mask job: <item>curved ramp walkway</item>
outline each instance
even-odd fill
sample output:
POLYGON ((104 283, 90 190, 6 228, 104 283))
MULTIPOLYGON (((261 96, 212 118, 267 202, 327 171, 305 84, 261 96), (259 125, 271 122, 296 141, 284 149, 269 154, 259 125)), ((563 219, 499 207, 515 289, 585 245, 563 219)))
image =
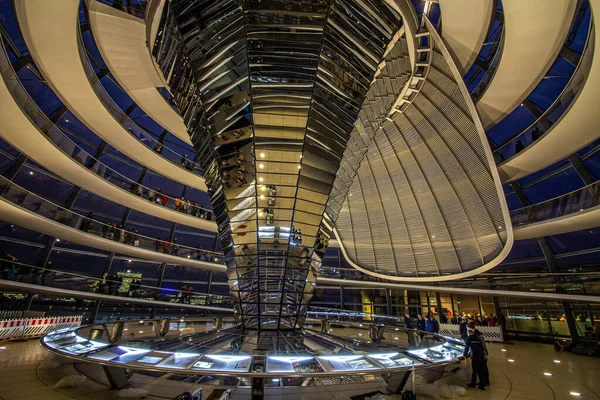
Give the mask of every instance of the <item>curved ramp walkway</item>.
POLYGON ((587 229, 596 228, 600 226, 600 205, 582 211, 551 219, 537 222, 521 226, 514 230, 515 238, 517 240, 534 238, 555 235, 587 229))
MULTIPOLYGON (((210 262, 195 260, 191 258, 177 256, 130 245, 82 231, 68 225, 79 225, 79 219, 74 219, 72 214, 50 203, 31 195, 34 199, 28 198, 23 199, 22 204, 28 208, 23 207, 4 197, 0 197, 0 219, 47 235, 94 248, 138 258, 158 261, 166 263, 219 272, 226 272, 225 265, 210 262), (58 220, 56 221, 42 215, 42 214, 48 215, 58 220), (28 209, 40 207, 35 212, 28 209), (41 204, 34 203, 36 201, 41 204)), ((4 192, 4 196, 12 197, 15 195, 4 192)))
MULTIPOLYGON (((554 61, 563 45, 573 20, 577 7, 577 1, 554 0, 502 0, 505 23, 505 35, 503 52, 493 79, 477 104, 477 108, 484 128, 488 128, 501 120, 517 107, 531 92, 539 83, 554 61)), ((465 15, 471 10, 464 10, 465 15)))
POLYGON ((221 307, 216 307, 200 305, 195 305, 180 303, 175 303, 163 301, 128 297, 117 296, 105 294, 88 292, 58 288, 33 284, 0 279, 0 289, 4 291, 15 291, 36 294, 41 294, 84 299, 106 302, 114 302, 127 303, 139 305, 145 305, 151 307, 157 307, 174 308, 190 310, 203 310, 221 313, 232 313, 233 309, 221 307))
POLYGON ((460 294, 483 296, 513 297, 530 298, 565 301, 570 301, 600 303, 600 296, 569 294, 541 292, 520 291, 474 288, 457 287, 426 285, 421 285, 376 281, 362 281, 331 278, 320 278, 317 282, 320 288, 334 286, 371 288, 375 288, 379 289, 384 288, 406 290, 460 294))
POLYGON ((168 103, 156 88, 166 87, 155 67, 146 43, 146 26, 143 21, 129 14, 94 0, 86 0, 85 4, 89 11, 89 20, 96 44, 103 58, 113 75, 124 90, 145 113, 164 128, 185 142, 191 145, 191 141, 182 118, 168 103))
POLYGON ((600 181, 590 185, 550 200, 512 211, 511 216, 515 230, 515 239, 524 239, 554 235, 587 229, 591 229, 600 226, 600 181))
POLYGON ((2 74, 0 81, 0 135, 9 143, 45 168, 64 179, 101 197, 106 198, 135 210, 167 220, 209 231, 216 232, 216 226, 214 222, 202 219, 153 203, 119 187, 99 175, 105 175, 117 182, 120 177, 116 174, 106 173, 109 169, 98 162, 90 169, 84 166, 86 160, 91 160, 90 156, 72 142, 64 138, 62 134, 38 108, 22 86, 11 67, 0 45, 0 66, 2 74), (71 158, 66 152, 70 148, 71 158), (28 115, 24 114, 24 109, 28 111, 28 115), (47 136, 53 139, 48 141, 47 136))
POLYGON ((464 75, 469 69, 477 57, 480 50, 484 44, 494 10, 494 0, 440 0, 439 5, 441 10, 442 20, 442 30, 441 35, 461 74, 464 75))
MULTIPOLYGON (((499 172, 503 182, 510 182, 519 179, 553 164, 567 157, 600 137, 600 114, 598 110, 598 92, 600 88, 600 28, 597 26, 592 29, 587 47, 572 81, 565 92, 561 94, 555 106, 550 109, 550 114, 556 110, 563 113, 547 131, 536 141, 528 146, 521 152, 499 165, 499 172)), ((600 0, 590 0, 590 5, 594 16, 600 14, 600 0)), ((546 115, 549 120, 553 115, 546 115)))
POLYGON ((203 178, 162 157, 132 135, 117 121, 101 101, 88 80, 80 55, 78 23, 79 0, 48 1, 44 0, 15 1, 15 10, 24 39, 32 57, 49 85, 66 106, 85 124, 95 133, 120 151, 141 164, 173 180, 205 191, 207 189, 203 178))

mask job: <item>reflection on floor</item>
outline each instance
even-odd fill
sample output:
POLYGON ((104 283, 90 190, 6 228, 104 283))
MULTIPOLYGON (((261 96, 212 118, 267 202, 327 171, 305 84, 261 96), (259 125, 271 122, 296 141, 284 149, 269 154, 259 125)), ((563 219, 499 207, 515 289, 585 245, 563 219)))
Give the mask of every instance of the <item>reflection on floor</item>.
MULTIPOLYGON (((517 343, 513 345, 489 344, 491 354, 489 362, 492 386, 485 392, 470 388, 465 399, 491 400, 548 399, 563 400, 576 398, 570 392, 581 394, 582 399, 600 400, 600 363, 599 359, 558 352, 549 345, 530 343, 517 343)), ((65 389, 52 389, 53 385, 63 377, 77 373, 76 366, 64 359, 58 368, 51 368, 46 361, 49 355, 36 340, 20 343, 14 342, 2 343, 6 348, 0 351, 0 399, 9 400, 43 398, 47 400, 78 399, 104 400, 118 398, 119 391, 110 390, 105 384, 88 379, 83 386, 65 389)), ((320 400, 347 400, 354 395, 384 389, 385 385, 379 382, 365 384, 337 385, 289 388, 268 388, 266 399, 297 400, 301 399, 320 400)), ((150 399, 170 399, 187 390, 194 390, 199 386, 134 374, 131 387, 146 389, 151 394, 150 399)), ((233 396, 235 400, 250 399, 248 388, 236 388, 233 396)), ((205 396, 212 390, 207 387, 204 392, 205 396)), ((431 400, 420 395, 418 400, 431 400)))

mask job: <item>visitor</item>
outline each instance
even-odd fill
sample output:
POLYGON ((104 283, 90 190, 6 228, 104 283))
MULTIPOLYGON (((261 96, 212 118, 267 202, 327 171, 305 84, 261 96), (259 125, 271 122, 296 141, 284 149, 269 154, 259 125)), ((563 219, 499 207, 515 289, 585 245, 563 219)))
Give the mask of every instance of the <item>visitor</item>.
POLYGON ((476 334, 474 328, 468 328, 468 336, 465 349, 463 355, 465 357, 470 357, 472 361, 472 373, 471 382, 467 385, 472 388, 478 387, 481 390, 486 390, 485 388, 487 381, 486 375, 487 365, 487 352, 485 346, 482 342, 480 337, 476 334), (479 378, 479 384, 477 384, 477 378, 479 378))
POLYGON ((460 324, 459 325, 459 332, 462 340, 466 343, 468 336, 468 326, 466 317, 463 317, 460 324))
POLYGON ((170 254, 176 256, 178 255, 179 247, 177 244, 177 240, 178 239, 174 238, 172 244, 171 242, 170 250, 170 254))
POLYGON ((155 251, 158 252, 159 252, 162 244, 162 242, 160 238, 161 237, 157 237, 156 241, 155 242, 155 251))
POLYGON ((132 237, 133 241, 133 246, 135 247, 139 247, 139 231, 136 227, 134 230, 133 228, 133 233, 132 237))
POLYGON ((104 294, 108 294, 108 287, 107 285, 108 273, 104 273, 101 280, 100 285, 100 293, 104 294))
POLYGON ((110 230, 110 224, 108 220, 105 224, 103 224, 101 229, 102 237, 105 238, 107 237, 110 230))
POLYGON ((90 229, 92 225, 93 212, 89 212, 88 214, 82 221, 79 229, 84 232, 87 233, 90 229))
POLYGON ((196 256, 195 260, 198 261, 206 261, 206 258, 205 253, 201 245, 199 244, 196 250, 196 256))
MULTIPOLYGON (((424 332, 425 330, 426 332, 426 321, 423 317, 422 314, 418 314, 417 317, 417 329, 424 332)), ((424 334, 421 334, 421 338, 422 336, 424 334)))
POLYGON ((412 329, 412 326, 410 316, 408 313, 405 313, 404 317, 403 326, 404 328, 408 329, 412 329))
POLYGON ((515 149, 516 153, 517 154, 524 150, 525 146, 524 145, 521 141, 517 140, 515 145, 515 149))

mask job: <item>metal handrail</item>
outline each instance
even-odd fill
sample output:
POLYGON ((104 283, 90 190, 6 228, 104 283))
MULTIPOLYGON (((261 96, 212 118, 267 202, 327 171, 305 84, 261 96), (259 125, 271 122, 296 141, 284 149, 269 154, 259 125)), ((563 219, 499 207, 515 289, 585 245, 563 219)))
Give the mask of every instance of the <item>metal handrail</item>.
MULTIPOLYGON (((568 111, 569 107, 575 100, 583 87, 586 80, 590 65, 583 64, 593 56, 593 49, 591 52, 589 45, 593 35, 594 26, 591 22, 588 27, 586 42, 583 51, 580 56, 576 67, 568 82, 560 93, 550 106, 534 121, 526 127, 506 140, 496 148, 492 152, 497 155, 502 150, 522 136, 540 125, 542 121, 547 120, 553 123, 547 127, 541 126, 540 138, 551 129, 564 113, 568 111), (548 118, 560 105, 564 106, 563 113, 552 122, 548 118), (568 97, 565 95, 570 95, 567 102, 563 103, 563 97, 568 97), (579 85, 579 87, 574 86, 579 85)), ((509 157, 504 157, 505 161, 517 155, 517 152, 509 157)), ((530 142, 526 147, 536 142, 539 138, 530 142)))
MULTIPOLYGON (((101 292, 105 288, 101 285, 121 284, 124 282, 110 280, 109 278, 97 277, 70 272, 36 266, 5 258, 0 256, 0 279, 16 280, 17 276, 22 276, 27 275, 15 271, 11 271, 11 266, 16 266, 24 271, 29 270, 29 274, 35 272, 37 276, 33 276, 31 280, 36 282, 44 286, 57 287, 60 285, 52 285, 48 284, 47 276, 54 274, 71 278, 68 282, 68 288, 73 290, 73 280, 81 281, 89 283, 89 288, 91 292, 101 292)), ((166 293, 165 296, 169 297, 178 298, 178 294, 184 292, 182 289, 172 289, 164 287, 145 285, 139 285, 138 290, 143 289, 152 293, 166 293)), ((231 296, 225 295, 206 293, 194 292, 189 296, 194 299, 205 299, 210 296, 218 296, 223 298, 226 303, 231 296)), ((20 281, 25 281, 23 276, 20 281)))
MULTIPOLYGON (((4 44, 0 41, 0 61, 1 73, 5 81, 15 83, 7 86, 11 94, 21 109, 45 136, 49 140, 60 150, 107 181, 123 190, 120 186, 116 185, 115 181, 126 181, 132 191, 140 190, 167 198, 167 202, 161 201, 162 205, 176 204, 176 198, 162 193, 158 193, 158 189, 150 188, 129 178, 105 164, 95 157, 91 155, 70 138, 63 128, 53 123, 50 119, 39 107, 26 90, 9 60, 4 44)), ((213 213, 210 210, 196 205, 197 210, 205 214, 213 213)))
POLYGON ((165 240, 160 242, 158 239, 127 231, 125 227, 119 228, 115 224, 111 225, 92 219, 89 215, 85 216, 72 211, 39 196, 8 180, 4 176, 0 176, 0 196, 39 215, 80 230, 86 234, 95 234, 109 240, 117 239, 115 236, 119 236, 119 242, 158 252, 162 250, 166 253, 174 256, 191 259, 193 257, 198 260, 215 262, 224 261, 221 253, 181 245, 165 240), (94 224, 100 225, 101 231, 96 231, 92 229, 94 224), (130 241, 125 243, 126 236, 130 234, 130 241))
POLYGON ((578 212, 600 205, 600 181, 557 197, 532 205, 524 207, 511 211, 511 217, 513 226, 518 226, 530 223, 551 219, 578 212))
POLYGON ((475 102, 483 96, 496 73, 497 67, 502 57, 504 44, 505 40, 505 27, 503 23, 500 34, 498 34, 499 40, 496 47, 494 55, 489 65, 488 69, 477 85, 470 93, 473 102, 475 102))
POLYGON ((117 104, 106 90, 98 78, 90 61, 88 52, 82 40, 82 34, 78 25, 78 45, 83 66, 90 84, 106 108, 121 125, 133 136, 145 145, 170 162, 178 166, 201 176, 202 175, 198 172, 202 170, 199 164, 191 160, 185 160, 186 165, 177 162, 175 160, 184 158, 182 155, 166 146, 165 144, 158 141, 133 121, 117 104), (173 154, 174 159, 168 157, 163 153, 165 150, 173 154), (157 145, 161 147, 161 154, 156 151, 157 145), (187 165, 192 166, 191 170, 185 166, 187 165))

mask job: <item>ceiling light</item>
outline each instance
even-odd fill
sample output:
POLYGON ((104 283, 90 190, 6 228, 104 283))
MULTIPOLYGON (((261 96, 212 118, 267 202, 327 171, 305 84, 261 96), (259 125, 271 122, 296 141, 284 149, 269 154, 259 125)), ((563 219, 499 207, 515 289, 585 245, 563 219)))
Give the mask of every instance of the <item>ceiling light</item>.
POLYGON ((265 157, 265 153, 260 153, 260 157, 263 158, 265 157))
POLYGON ((298 165, 297 168, 300 169, 301 169, 301 165, 298 165))
POLYGON ((29 174, 32 175, 34 174, 33 171, 30 171, 29 174))
POLYGON ((554 363, 560 364, 562 362, 559 360, 554 360, 554 363))
POLYGON ((65 122, 69 123, 70 121, 67 119, 65 119, 65 122))
POLYGON ((516 361, 513 359, 508 359, 508 362, 514 363, 516 361))
POLYGON ((432 235, 432 238, 435 239, 435 235, 432 235))
POLYGON ((263 182, 263 178, 261 176, 259 179, 259 182, 263 182))
POLYGON ((504 349, 501 349, 502 352, 506 352, 508 350, 504 349))
POLYGON ((1 348, 0 346, 0 350, 4 350, 7 348, 3 346, 1 348))
POLYGON ((358 336, 363 336, 362 333, 359 333, 358 336))
POLYGON ((394 337, 394 340, 399 340, 399 338, 398 337, 394 337))
POLYGON ((546 372, 542 373, 546 376, 552 376, 552 373, 546 372))
POLYGON ((259 168, 262 168, 260 169, 264 168, 264 164, 262 162, 260 165, 259 163, 259 168))
POLYGON ((572 392, 574 391, 568 393, 571 394, 569 395, 576 397, 580 397, 582 396, 581 393, 577 392, 572 392))
POLYGON ((261 195, 260 198, 263 199, 266 197, 263 195, 261 195))
POLYGON ((58 238, 57 237, 56 242, 60 242, 60 239, 58 238))
POLYGON ((144 333, 142 332, 144 331, 139 331, 140 334, 144 333))
POLYGON ((266 189, 265 185, 264 187, 263 185, 261 188, 262 191, 265 191, 266 189))

